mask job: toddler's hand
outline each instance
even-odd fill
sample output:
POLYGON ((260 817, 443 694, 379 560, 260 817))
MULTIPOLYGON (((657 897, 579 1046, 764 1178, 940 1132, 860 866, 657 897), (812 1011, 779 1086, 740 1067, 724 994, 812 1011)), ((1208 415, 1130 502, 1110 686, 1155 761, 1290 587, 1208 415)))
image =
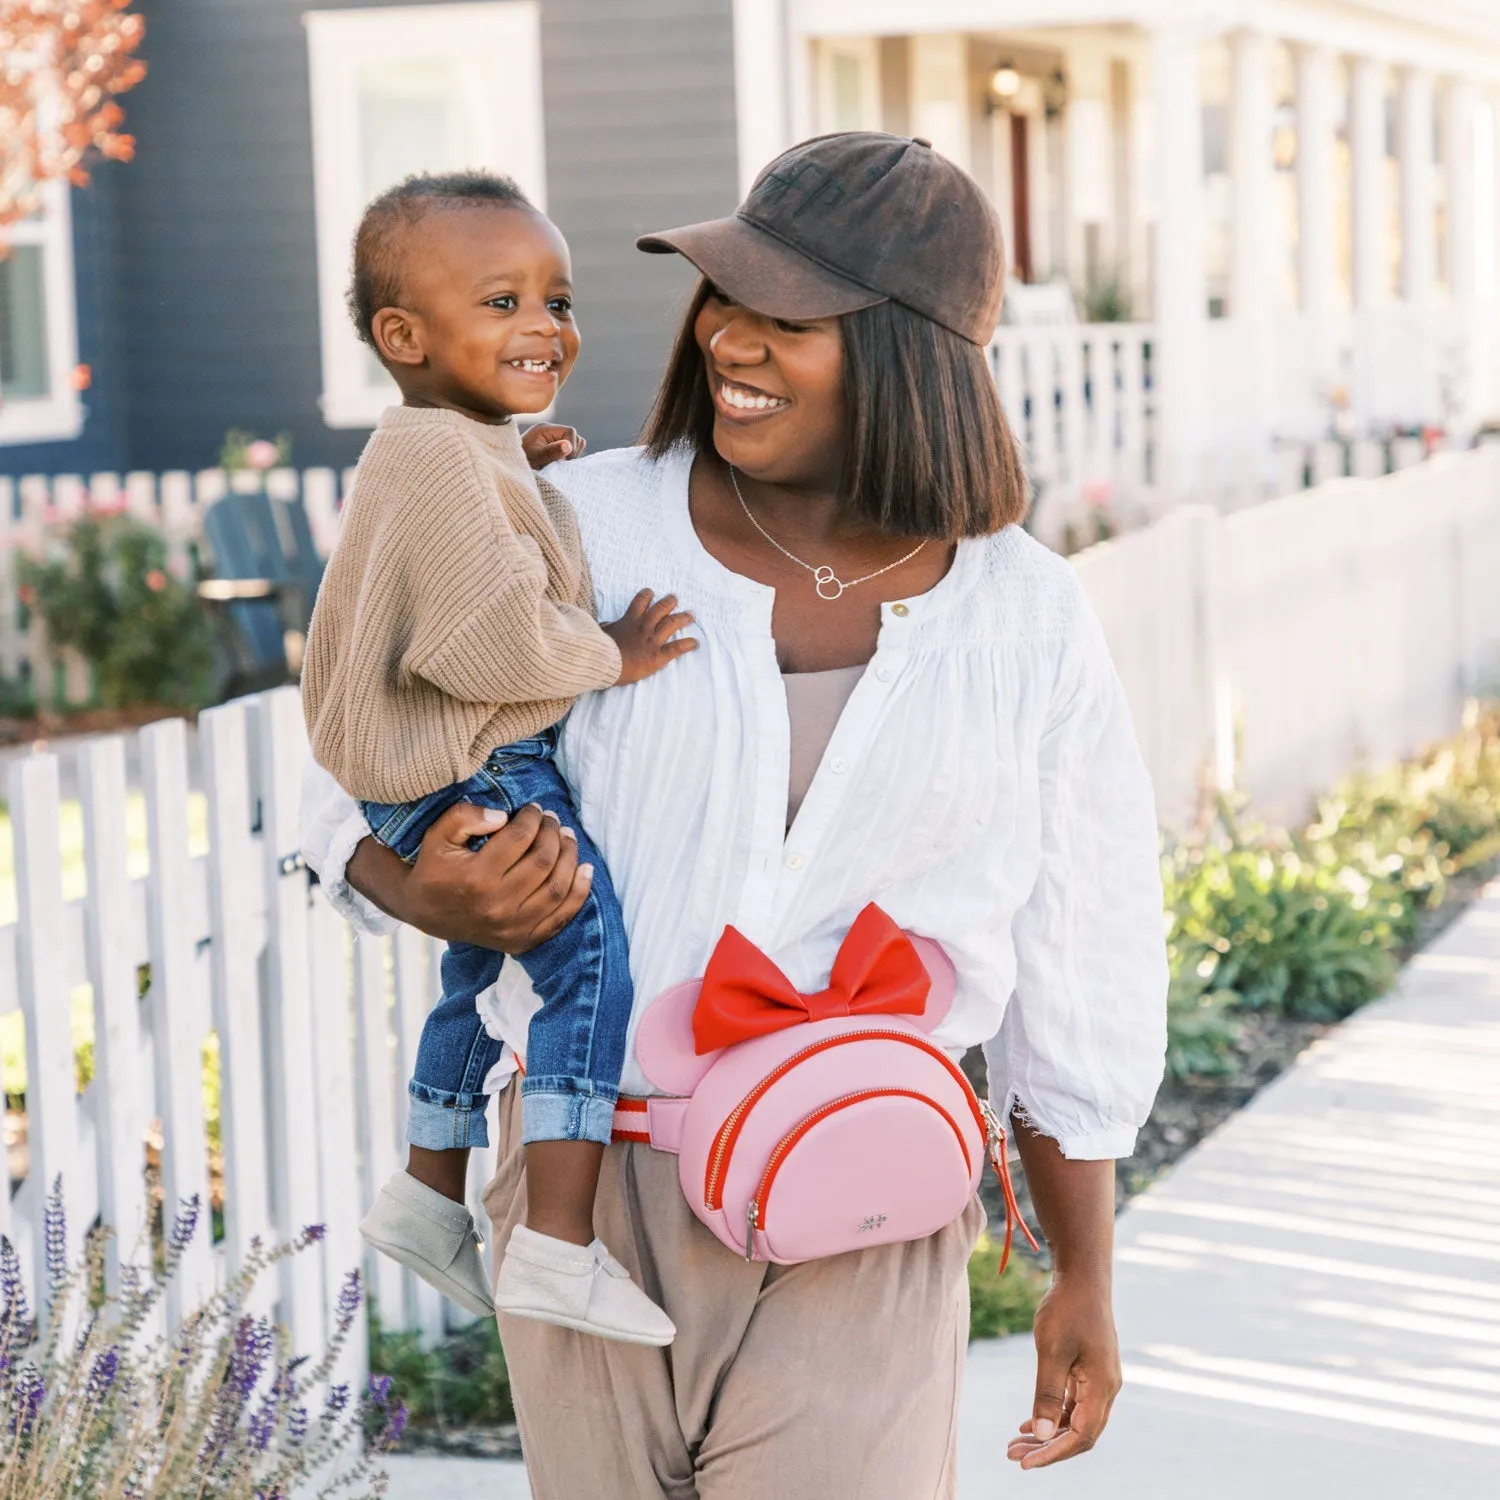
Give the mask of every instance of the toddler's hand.
POLYGON ((571 426, 555 424, 537 424, 528 429, 522 436, 522 446, 531 468, 538 471, 553 462, 581 456, 586 448, 586 440, 571 426))
POLYGON ((690 637, 678 637, 677 633, 693 622, 693 615, 683 612, 674 612, 677 600, 669 595, 653 601, 652 590, 646 589, 636 595, 622 618, 601 627, 619 646, 623 669, 617 685, 633 683, 656 673, 680 656, 697 649, 698 642, 690 637))

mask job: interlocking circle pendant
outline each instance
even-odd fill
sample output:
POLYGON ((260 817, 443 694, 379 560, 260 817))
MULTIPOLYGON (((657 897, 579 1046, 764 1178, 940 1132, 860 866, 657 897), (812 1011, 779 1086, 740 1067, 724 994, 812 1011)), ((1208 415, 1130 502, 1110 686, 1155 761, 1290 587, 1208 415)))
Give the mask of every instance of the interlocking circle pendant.
POLYGON ((814 569, 815 588, 819 597, 827 601, 837 600, 845 590, 846 585, 836 577, 833 569, 827 564, 814 569))

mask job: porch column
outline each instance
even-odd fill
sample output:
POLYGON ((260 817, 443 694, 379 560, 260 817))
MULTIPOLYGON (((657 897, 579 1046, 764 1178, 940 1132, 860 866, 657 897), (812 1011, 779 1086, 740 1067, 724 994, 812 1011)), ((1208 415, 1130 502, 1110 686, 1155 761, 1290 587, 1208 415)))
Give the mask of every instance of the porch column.
POLYGON ((1353 65, 1350 125, 1353 199, 1352 214, 1353 296, 1355 308, 1364 309, 1380 306, 1388 300, 1389 247, 1388 242, 1385 123, 1386 70, 1383 64, 1362 56, 1353 65))
POLYGON ((1232 248, 1229 314, 1237 328, 1246 361, 1248 403, 1243 422, 1252 471, 1261 481, 1269 477, 1272 400, 1272 304, 1274 129, 1270 37, 1243 30, 1232 37, 1232 123, 1229 145, 1232 192, 1232 248))
POLYGON ((1335 264, 1335 207, 1333 155, 1335 133, 1333 53, 1322 47, 1306 47, 1297 52, 1297 148, 1299 235, 1299 277, 1302 307, 1311 324, 1314 338, 1322 344, 1334 302, 1335 264))
POLYGON ((959 32, 913 36, 910 49, 910 107, 913 134, 932 141, 933 148, 966 171, 970 165, 970 104, 968 86, 967 37, 959 32))
POLYGON ((1434 277, 1433 113, 1434 89, 1432 74, 1416 68, 1405 70, 1401 77, 1399 143, 1402 237, 1402 264, 1401 285, 1403 298, 1414 307, 1426 306, 1431 301, 1434 277))
POLYGON ((1446 209, 1445 268, 1452 301, 1459 309, 1474 302, 1477 294, 1476 220, 1475 213, 1476 166, 1474 134, 1478 101, 1476 87, 1467 79, 1454 79, 1446 90, 1443 101, 1446 148, 1444 168, 1446 209))
POLYGON ((1202 480, 1203 426, 1201 419, 1205 365, 1206 282, 1205 277, 1202 125, 1198 35, 1189 29, 1163 28, 1151 34, 1157 153, 1156 292, 1154 362, 1158 379, 1155 478, 1166 501, 1188 498, 1202 480))

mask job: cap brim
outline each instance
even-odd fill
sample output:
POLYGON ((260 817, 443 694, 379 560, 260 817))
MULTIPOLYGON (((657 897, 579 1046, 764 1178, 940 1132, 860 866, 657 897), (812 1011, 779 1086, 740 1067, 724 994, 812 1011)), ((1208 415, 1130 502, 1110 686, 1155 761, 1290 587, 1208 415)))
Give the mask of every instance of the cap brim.
POLYGON ((680 253, 731 299, 762 315, 797 321, 838 316, 887 301, 888 297, 830 271, 746 219, 737 215, 639 237, 636 247, 649 253, 680 253))

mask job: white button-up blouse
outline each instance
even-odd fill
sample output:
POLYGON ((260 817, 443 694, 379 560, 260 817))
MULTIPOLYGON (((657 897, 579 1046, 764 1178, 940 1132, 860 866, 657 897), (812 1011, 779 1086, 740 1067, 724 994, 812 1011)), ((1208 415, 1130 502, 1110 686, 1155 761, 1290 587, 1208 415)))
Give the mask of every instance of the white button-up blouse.
MULTIPOLYGON (((839 944, 861 908, 874 901, 905 928, 940 942, 958 971, 956 1001, 933 1038, 957 1053, 983 1043, 996 1105, 1017 1108, 1072 1159, 1128 1156, 1162 1075, 1167 977, 1154 803, 1123 695, 1096 620, 1069 565, 1016 527, 959 545, 951 571, 927 594, 883 606, 877 649, 840 719, 794 823, 786 829, 790 730, 771 624, 774 590, 727 570, 699 542, 688 512, 689 453, 654 462, 639 450, 614 450, 549 469, 577 509, 603 619, 617 618, 640 587, 676 595, 695 616, 700 649, 647 680, 580 698, 564 727, 562 763, 585 825, 605 855, 623 906, 637 994, 632 1026, 652 999, 674 983, 699 975, 727 923, 740 928, 806 992, 824 987, 839 944)), ((346 860, 369 830, 353 801, 315 766, 304 779, 304 853, 336 907, 371 931, 391 924, 345 883, 346 860)), ((520 964, 509 963, 479 1005, 490 1034, 522 1050, 536 1000, 520 964)), ((628 1094, 653 1092, 630 1050, 621 1087, 628 1094)))

